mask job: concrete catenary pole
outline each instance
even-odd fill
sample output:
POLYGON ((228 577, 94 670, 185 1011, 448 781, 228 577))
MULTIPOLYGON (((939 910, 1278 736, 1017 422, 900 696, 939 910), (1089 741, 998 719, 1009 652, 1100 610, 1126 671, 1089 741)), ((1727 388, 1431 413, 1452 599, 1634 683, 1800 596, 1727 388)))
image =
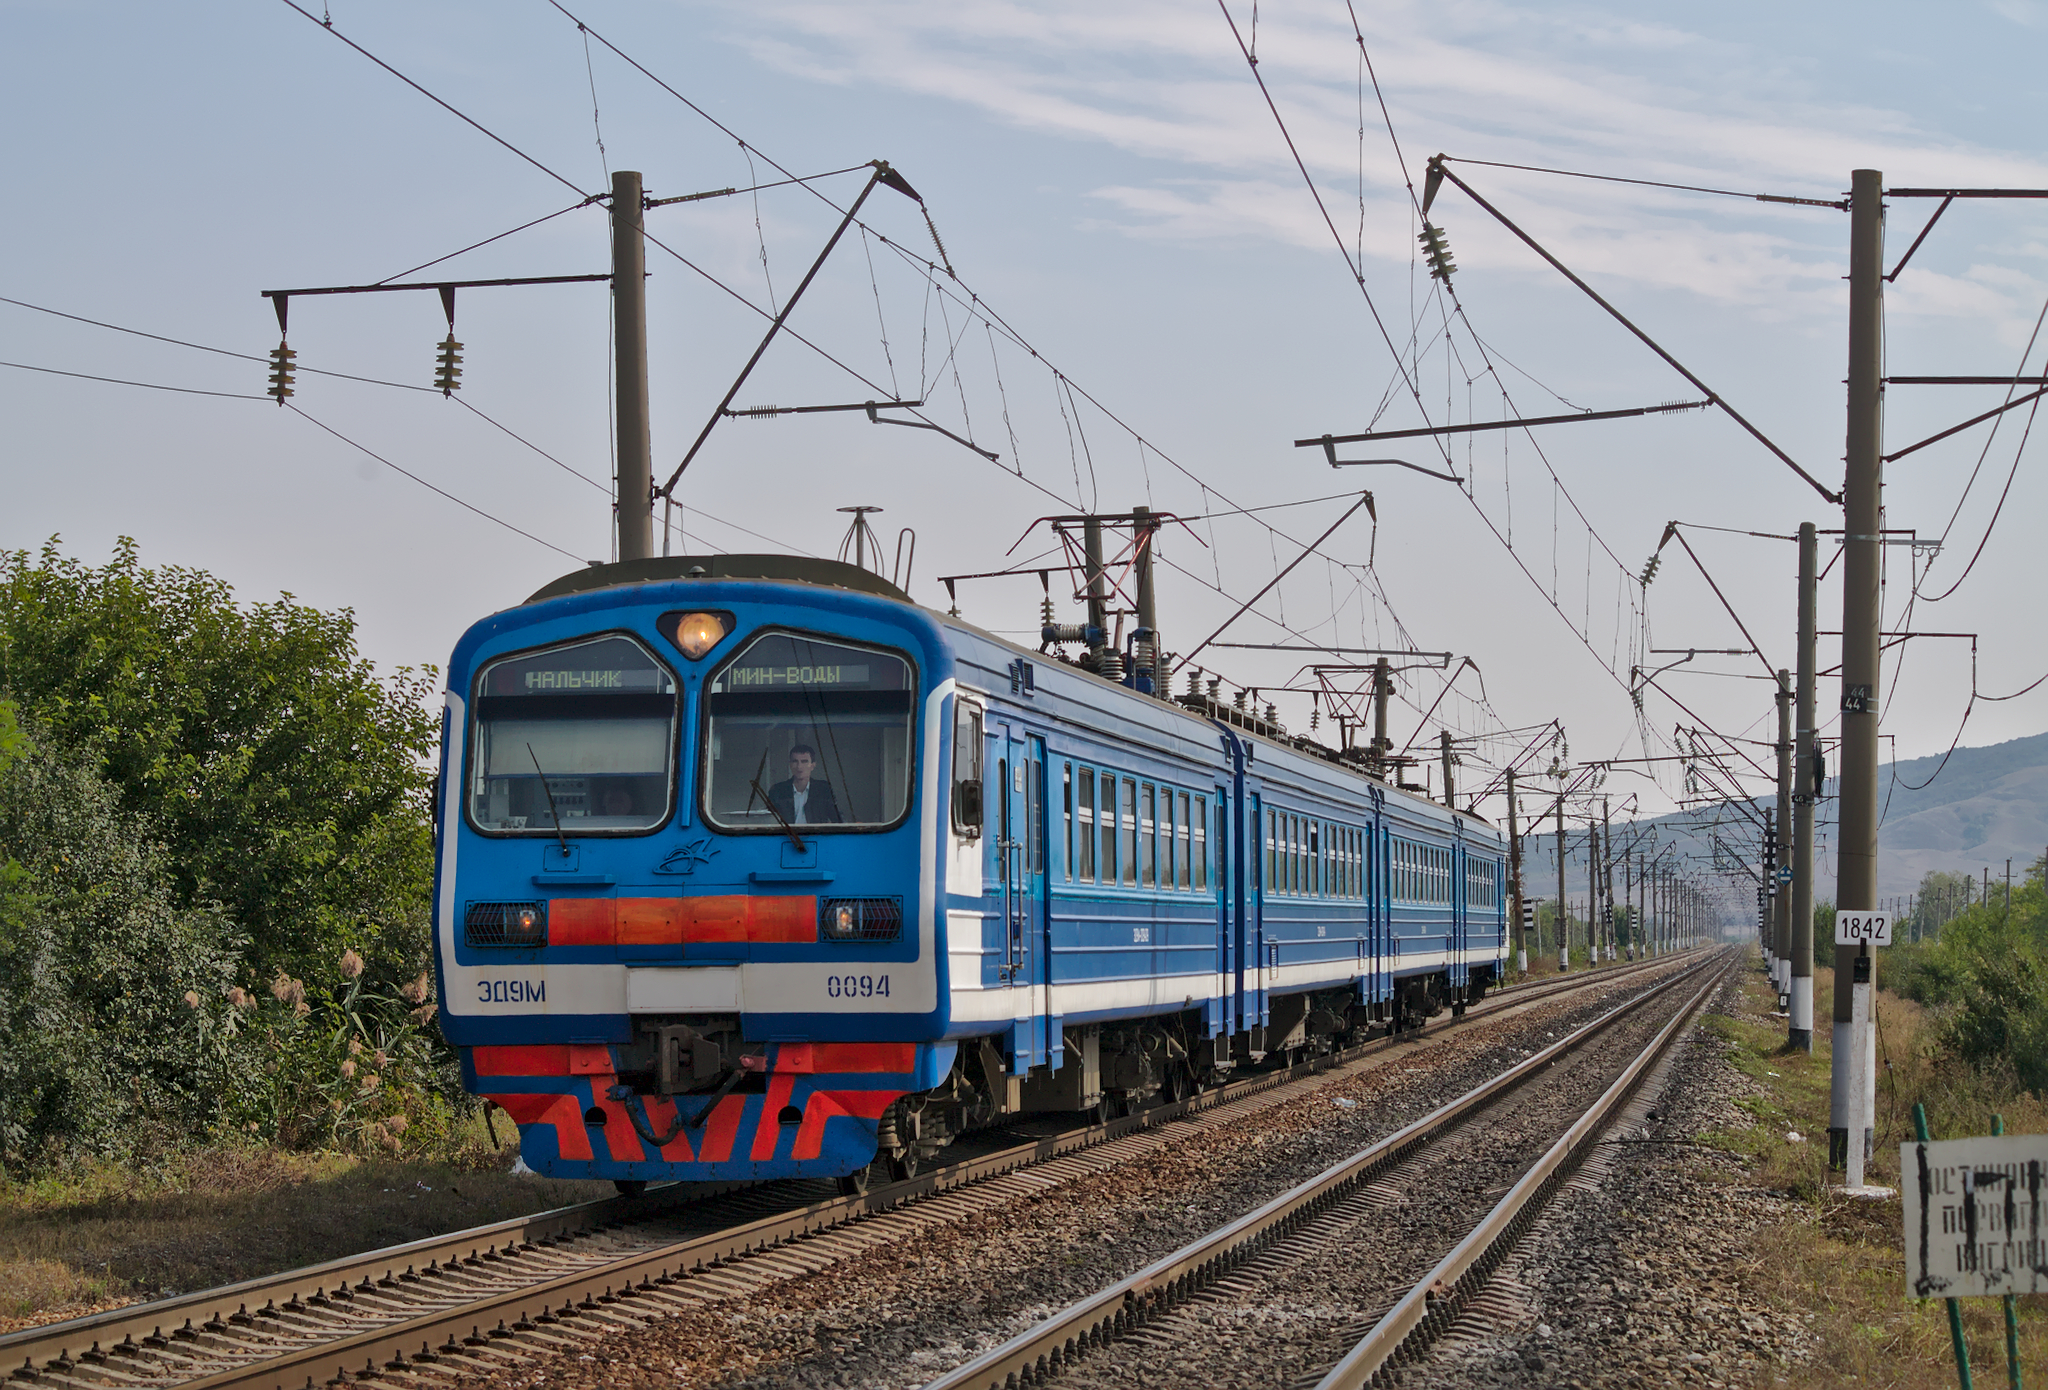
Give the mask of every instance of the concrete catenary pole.
POLYGON ((1157 528, 1149 508, 1141 506, 1133 509, 1133 540, 1137 587, 1137 624, 1149 634, 1136 656, 1138 673, 1151 685, 1153 693, 1165 698, 1170 694, 1162 688, 1154 581, 1152 544, 1157 528))
MULTIPOLYGON (((1881 171, 1862 169, 1852 171, 1849 338, 1844 513, 1841 735, 1838 795, 1837 909, 1866 912, 1876 908, 1882 581, 1882 515, 1883 213, 1881 171)), ((1851 1075, 1860 1070, 1874 1102, 1874 1067, 1852 1067, 1851 1046, 1868 1051, 1872 1043, 1851 1035, 1853 976, 1876 986, 1875 958, 1852 971, 1839 959, 1835 976, 1834 1020, 1837 1026, 1831 1069, 1830 1163, 1844 1168, 1850 1142, 1868 1147, 1868 1131, 1851 1136, 1849 1116, 1875 1114, 1849 1093, 1851 1075)), ((1858 956, 1871 956, 1869 943, 1861 943, 1858 956)))
POLYGON ((1098 669, 1106 646, 1107 620, 1107 586, 1104 568, 1102 527, 1100 518, 1090 515, 1084 522, 1084 561, 1086 566, 1087 600, 1087 625, 1093 630, 1089 645, 1098 669))
MULTIPOLYGON (((1788 864, 1791 855, 1793 768, 1792 714, 1793 694, 1790 673, 1782 668, 1777 673, 1776 705, 1777 709, 1777 783, 1773 869, 1788 864)), ((1777 964, 1776 990, 1788 1006, 1791 989, 1791 891, 1789 881, 1780 884, 1776 879, 1769 886, 1773 940, 1777 964)))
POLYGON ((1506 773, 1506 792, 1508 804, 1509 866, 1513 945, 1518 976, 1527 974, 1528 965, 1526 931, 1523 919, 1522 847, 1518 824, 1518 807, 1515 770, 1511 766, 1506 773))
POLYGON ((1605 906, 1603 919, 1607 961, 1614 961, 1616 956, 1617 918, 1614 893, 1614 874, 1610 800, 1603 796, 1602 805, 1602 884, 1605 906))
POLYGON ((1451 733, 1448 729, 1440 731, 1440 752, 1444 787, 1443 803, 1446 807, 1455 809, 1454 758, 1451 733))
POLYGON ((1794 736, 1793 834, 1790 861, 1793 871, 1790 918, 1791 992, 1788 1043, 1810 1054, 1813 1048, 1813 902, 1814 802, 1820 789, 1815 774, 1817 538, 1815 526, 1809 522, 1799 527, 1799 573, 1796 699, 1794 736))
POLYGON ((1558 890, 1557 901, 1558 919, 1557 926, 1560 974, 1567 972, 1569 967, 1570 917, 1566 896, 1566 855, 1565 796, 1560 790, 1557 803, 1557 858, 1558 890))
POLYGON ((646 288, 642 177, 639 172, 620 170, 613 173, 611 204, 617 434, 617 549, 620 562, 652 557, 652 469, 646 319, 646 288))
POLYGON ((1388 657, 1380 657, 1375 661, 1373 685, 1374 734, 1368 763, 1376 774, 1384 778, 1388 771, 1388 759, 1391 743, 1388 733, 1388 704, 1392 691, 1388 657))

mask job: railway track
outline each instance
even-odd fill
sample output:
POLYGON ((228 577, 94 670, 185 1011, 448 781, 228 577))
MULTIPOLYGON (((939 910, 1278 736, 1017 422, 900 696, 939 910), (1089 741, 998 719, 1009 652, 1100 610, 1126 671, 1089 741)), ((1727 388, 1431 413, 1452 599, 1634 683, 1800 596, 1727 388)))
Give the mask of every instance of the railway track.
POLYGON ((1732 955, 1720 951, 1241 1218, 1056 1313, 976 1359, 930 1382, 924 1390, 1004 1390, 1033 1384, 1128 1384, 1136 1366, 1142 1383, 1273 1384, 1341 1390, 1386 1383, 1470 1309, 1491 1274, 1602 1131, 1612 1124, 1733 966, 1732 955), (1497 1196, 1474 1226, 1438 1258, 1429 1240, 1466 1200, 1497 1196), (1553 1064, 1576 1052, 1603 1066, 1562 1069, 1553 1064))
POLYGON ((805 1273, 902 1237, 906 1227, 959 1220, 1172 1142, 1163 1129, 1228 1125, 1266 1104, 1262 1094, 1370 1055, 1592 987, 1615 984, 1674 964, 1661 959, 1502 990, 1457 1018, 1255 1076, 1103 1125, 1037 1134, 1012 1132, 1002 1146, 856 1196, 830 1196, 819 1181, 658 1187, 636 1198, 615 1197, 470 1229, 230 1286, 127 1307, 0 1337, 0 1362, 15 1385, 87 1390, 227 1390, 297 1390, 315 1383, 376 1380, 411 1384, 485 1372, 805 1273))

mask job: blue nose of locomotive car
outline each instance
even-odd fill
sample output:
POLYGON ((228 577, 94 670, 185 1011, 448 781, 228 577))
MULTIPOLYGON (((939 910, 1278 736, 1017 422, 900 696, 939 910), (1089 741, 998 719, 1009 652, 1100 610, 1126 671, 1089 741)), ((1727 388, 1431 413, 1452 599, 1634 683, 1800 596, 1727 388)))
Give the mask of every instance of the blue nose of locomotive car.
POLYGON ((465 1085, 502 1107, 520 1127, 524 1160, 542 1174, 615 1180, 760 1178, 854 1174, 875 1159, 877 1130, 898 1098, 939 1085, 953 1066, 942 991, 946 740, 953 663, 938 626, 888 586, 857 569, 809 563, 829 577, 632 579, 632 566, 601 566, 473 626, 451 657, 439 820, 435 936, 443 1032, 462 1054, 465 1085))

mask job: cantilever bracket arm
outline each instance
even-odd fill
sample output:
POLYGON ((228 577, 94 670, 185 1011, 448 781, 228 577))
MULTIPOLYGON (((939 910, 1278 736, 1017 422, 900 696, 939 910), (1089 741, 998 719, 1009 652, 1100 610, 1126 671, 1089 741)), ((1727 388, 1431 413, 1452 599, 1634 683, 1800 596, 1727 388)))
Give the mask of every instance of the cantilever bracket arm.
POLYGON ((1822 484, 1680 362, 1514 222, 1475 191, 1464 179, 1444 166, 1442 154, 1430 160, 1431 177, 1441 172, 1441 177, 1457 187, 1593 301, 1735 421, 1741 427, 1831 503, 1841 505, 1843 496, 1822 484))
POLYGON ((879 183, 922 203, 922 199, 909 184, 883 160, 870 161, 873 173, 861 190, 799 284, 773 319, 766 333, 666 483, 656 490, 656 495, 673 497, 673 490, 720 420, 726 416, 733 400, 839 242, 870 194, 879 183))
POLYGON ((1432 477, 1462 485, 1464 480, 1455 474, 1440 472, 1400 459, 1365 459, 1341 460, 1336 457, 1335 440, 1329 434, 1316 439, 1295 442, 1297 447, 1320 444, 1324 449, 1330 466, 1334 468, 1348 466, 1400 466, 1432 477))
POLYGON ((1326 435, 1293 441, 1296 448, 1323 446, 1334 467, 1346 463, 1399 463, 1399 460, 1373 460, 1337 461, 1334 456, 1333 444, 1505 430, 1543 425, 1629 418, 1657 414, 1673 414, 1714 405, 1717 401, 1711 399, 1671 402, 1655 406, 1599 411, 1586 411, 1540 417, 1528 417, 1398 430, 1374 431, 1342 436, 1326 435))

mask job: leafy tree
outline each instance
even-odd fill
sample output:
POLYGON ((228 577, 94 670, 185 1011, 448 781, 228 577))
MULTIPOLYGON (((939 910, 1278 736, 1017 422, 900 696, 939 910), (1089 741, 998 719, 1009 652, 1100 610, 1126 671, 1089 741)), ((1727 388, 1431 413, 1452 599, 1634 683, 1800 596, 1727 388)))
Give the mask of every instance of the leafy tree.
POLYGON ((385 985, 411 979, 424 961, 432 846, 427 804, 439 721, 427 707, 434 671, 403 669, 384 681, 358 653, 352 612, 325 613, 291 598, 238 606, 228 585, 197 569, 143 567, 133 541, 123 538, 109 564, 95 568, 60 554, 54 539, 39 553, 0 554, 0 690, 55 753, 88 761, 116 790, 119 810, 142 821, 165 845, 160 865, 171 902, 188 911, 215 902, 249 939, 244 981, 324 972, 345 948, 357 950, 385 985))
POLYGON ((170 1143, 211 1121, 222 1098, 250 1078, 236 1073, 235 1059, 207 1045, 225 1010, 240 943, 217 909, 175 905, 167 857, 142 817, 122 807, 115 788, 99 776, 87 758, 39 746, 21 734, 12 706, 0 701, 0 1161, 10 1166, 65 1150, 126 1151, 159 1137, 170 1143))
POLYGON ((1937 936, 1944 925, 1972 903, 1976 884, 1971 874, 1928 870, 1923 876, 1916 893, 1914 910, 1908 919, 1894 935, 1914 942, 1937 936))

